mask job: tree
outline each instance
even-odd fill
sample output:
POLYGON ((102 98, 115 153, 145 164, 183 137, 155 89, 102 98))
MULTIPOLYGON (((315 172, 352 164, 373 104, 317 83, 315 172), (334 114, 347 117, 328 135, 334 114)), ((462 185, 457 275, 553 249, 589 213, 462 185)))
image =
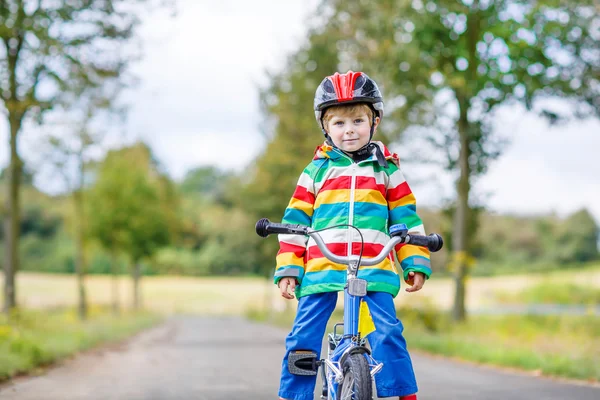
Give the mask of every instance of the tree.
POLYGON ((470 256, 468 227, 471 220, 471 188, 475 177, 485 173, 490 161, 502 154, 501 142, 492 134, 494 112, 501 106, 521 104, 555 121, 562 116, 542 101, 548 98, 558 97, 572 101, 575 116, 582 117, 600 114, 598 102, 600 63, 597 45, 599 17, 591 1, 578 2, 568 1, 525 2, 514 0, 475 0, 430 2, 385 0, 376 2, 323 0, 319 13, 327 15, 327 22, 317 34, 336 40, 329 49, 329 56, 341 60, 336 69, 365 70, 381 84, 386 100, 386 115, 380 129, 394 139, 409 131, 414 136, 426 130, 434 133, 428 137, 429 142, 444 153, 446 168, 457 173, 456 189, 457 197, 454 216, 452 246, 455 269, 456 292, 453 313, 454 320, 465 319, 465 284, 470 256))
POLYGON ((598 247, 599 229, 593 217, 588 210, 582 209, 570 215, 561 225, 559 233, 554 247, 558 262, 585 262, 598 259, 599 253, 598 247))
MULTIPOLYGON (((97 178, 89 196, 90 210, 94 210, 89 215, 90 233, 113 255, 120 253, 129 255, 133 263, 132 273, 134 294, 133 301, 134 308, 138 308, 141 303, 139 284, 141 277, 141 261, 153 255, 158 248, 170 242, 178 227, 177 196, 173 185, 165 175, 161 174, 149 148, 144 143, 138 143, 131 146, 109 152, 99 169, 97 178)), ((118 293, 116 289, 116 265, 113 261, 113 309, 118 310, 118 293)))
POLYGON ((115 51, 115 45, 124 43, 131 39, 139 21, 130 2, 123 0, 98 1, 94 0, 59 2, 12 0, 1 0, 0 5, 0 42, 4 45, 0 50, 0 99, 5 107, 9 128, 10 164, 8 170, 8 191, 6 207, 5 230, 6 235, 4 308, 6 312, 16 306, 15 277, 19 267, 18 248, 20 209, 19 193, 22 164, 18 149, 19 134, 27 118, 41 122, 43 115, 74 88, 102 86, 114 78, 123 76, 131 60, 138 56, 127 51, 115 51))

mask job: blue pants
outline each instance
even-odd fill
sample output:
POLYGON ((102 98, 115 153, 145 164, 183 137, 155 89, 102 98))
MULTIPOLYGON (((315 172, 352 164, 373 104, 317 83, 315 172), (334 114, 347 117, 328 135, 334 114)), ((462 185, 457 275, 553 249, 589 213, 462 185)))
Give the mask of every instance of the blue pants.
MULTIPOLYGON (((376 361, 384 363, 382 370, 375 377, 378 397, 392 397, 410 395, 418 391, 411 360, 406 348, 406 343, 402 334, 404 325, 397 319, 393 298, 389 293, 379 292, 369 292, 365 298, 376 328, 368 337, 373 357, 376 361)), ((288 370, 287 363, 289 352, 297 350, 304 350, 315 351, 320 358, 322 343, 327 323, 335 308, 338 296, 337 292, 327 292, 300 297, 297 312, 291 333, 286 337, 286 352, 283 360, 279 394, 281 398, 292 400, 313 400, 316 381, 316 376, 307 376, 293 375, 288 370)))

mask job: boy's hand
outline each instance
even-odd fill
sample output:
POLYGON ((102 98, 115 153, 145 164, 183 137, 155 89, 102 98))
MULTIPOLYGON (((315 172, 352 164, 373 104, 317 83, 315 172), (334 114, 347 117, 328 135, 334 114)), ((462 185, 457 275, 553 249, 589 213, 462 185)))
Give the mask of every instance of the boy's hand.
POLYGON ((282 296, 287 299, 294 299, 294 292, 296 285, 296 278, 286 277, 284 278, 283 278, 278 282, 278 286, 280 290, 282 296))
POLYGON ((407 282, 411 287, 404 289, 408 292, 415 292, 421 289, 423 286, 425 282, 425 278, 424 273, 411 271, 408 275, 409 276, 407 282))

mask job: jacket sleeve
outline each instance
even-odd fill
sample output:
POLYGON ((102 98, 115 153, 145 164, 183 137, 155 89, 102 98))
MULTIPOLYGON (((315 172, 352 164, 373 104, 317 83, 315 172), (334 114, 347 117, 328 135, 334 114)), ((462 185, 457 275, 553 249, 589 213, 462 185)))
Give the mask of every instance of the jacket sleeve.
MULTIPOLYGON (((391 164, 387 192, 387 198, 389 213, 389 225, 400 224, 406 224, 410 234, 426 235, 422 221, 416 211, 416 199, 404 177, 400 169, 391 164)), ((412 271, 422 272, 428 279, 431 273, 430 254, 429 250, 425 247, 410 245, 400 244, 395 247, 397 258, 400 263, 403 270, 403 277, 406 282, 408 277, 408 273, 412 271)))
MULTIPOLYGON (((276 268, 274 276, 274 283, 277 284, 281 278, 288 277, 294 277, 301 284, 305 268, 305 259, 306 247, 308 240, 307 236, 282 234, 278 235, 280 246, 276 259, 276 268)), ((313 192, 313 181, 306 168, 300 177, 297 186, 291 199, 285 211, 282 221, 283 223, 298 224, 311 226, 315 196, 313 192)))

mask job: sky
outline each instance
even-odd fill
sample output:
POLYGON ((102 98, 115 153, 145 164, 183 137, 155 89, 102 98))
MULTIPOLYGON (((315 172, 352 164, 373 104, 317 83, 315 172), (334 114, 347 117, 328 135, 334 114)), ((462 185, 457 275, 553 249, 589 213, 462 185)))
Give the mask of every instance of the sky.
MULTIPOLYGON (((138 89, 129 95, 132 106, 126 129, 129 141, 140 138, 149 143, 158 158, 173 178, 180 180, 190 168, 206 165, 241 171, 258 155, 265 143, 260 131, 261 118, 258 102, 258 88, 266 83, 266 71, 281 71, 287 57, 304 42, 307 19, 316 6, 317 0, 256 1, 224 0, 217 2, 202 0, 179 0, 178 13, 173 18, 164 12, 154 12, 147 17, 141 28, 145 58, 134 67, 141 81, 138 89)), ((586 206, 600 224, 600 168, 598 161, 600 146, 600 123, 595 120, 574 123, 567 126, 549 127, 544 121, 517 108, 500 112, 495 128, 498 134, 510 140, 510 144, 500 158, 492 164, 488 173, 474 182, 474 195, 484 199, 488 208, 499 213, 540 214, 554 212, 564 216, 586 206)), ((407 165, 403 168, 419 204, 436 207, 452 195, 453 177, 439 168, 407 165)), ((0 166, 5 167, 8 158, 7 126, 3 120, 0 124, 0 166)), ((35 157, 35 148, 24 131, 22 137, 24 157, 35 157)), ((408 151, 403 144, 390 146, 402 156, 408 151)), ((322 138, 315 123, 315 146, 322 138)), ((51 183, 46 180, 38 185, 50 191, 51 183)))

